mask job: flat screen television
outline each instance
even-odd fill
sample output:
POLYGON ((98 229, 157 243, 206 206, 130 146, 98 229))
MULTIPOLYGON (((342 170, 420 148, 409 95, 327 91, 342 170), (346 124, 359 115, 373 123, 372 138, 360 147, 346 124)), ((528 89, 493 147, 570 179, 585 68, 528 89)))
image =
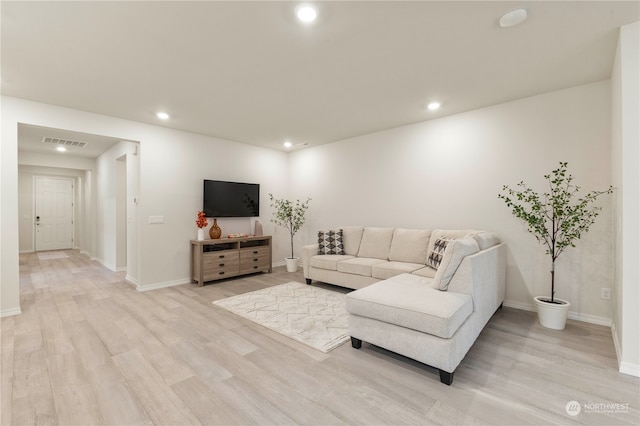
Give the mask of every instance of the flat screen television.
POLYGON ((226 217, 257 217, 260 213, 259 205, 260 195, 260 184, 232 182, 212 180, 204 180, 203 201, 203 210, 206 216, 211 218, 226 217))

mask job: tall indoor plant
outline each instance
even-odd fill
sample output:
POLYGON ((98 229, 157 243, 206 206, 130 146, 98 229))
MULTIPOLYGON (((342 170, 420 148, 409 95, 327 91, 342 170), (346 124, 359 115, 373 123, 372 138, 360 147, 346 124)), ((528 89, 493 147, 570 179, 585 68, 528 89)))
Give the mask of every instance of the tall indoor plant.
POLYGON ((296 272, 298 267, 298 262, 299 258, 294 256, 294 236, 304 223, 307 209, 311 200, 310 198, 303 202, 296 200, 295 202, 285 199, 276 199, 270 192, 271 207, 275 208, 273 213, 274 217, 271 221, 277 225, 284 227, 290 232, 291 253, 291 257, 284 258, 289 272, 296 272))
POLYGON ((610 186, 606 191, 591 191, 582 197, 578 196, 581 188, 573 184, 573 176, 567 172, 567 162, 560 162, 558 168, 543 177, 548 181, 549 190, 540 194, 534 191, 523 182, 517 184, 517 190, 504 184, 502 193, 497 196, 504 201, 515 217, 525 222, 527 228, 546 249, 546 254, 551 255, 551 286, 550 297, 536 296, 534 300, 538 309, 540 323, 547 328, 564 329, 570 303, 555 297, 555 263, 559 256, 568 247, 575 247, 575 243, 590 227, 603 208, 592 205, 600 195, 611 194, 614 188, 610 186))

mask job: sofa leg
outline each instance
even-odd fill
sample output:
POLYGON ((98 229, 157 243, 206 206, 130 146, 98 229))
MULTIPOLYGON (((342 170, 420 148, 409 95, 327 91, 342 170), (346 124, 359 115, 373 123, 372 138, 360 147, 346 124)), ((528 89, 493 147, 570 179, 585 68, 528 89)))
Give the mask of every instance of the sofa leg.
POLYGON ((312 280, 308 278, 304 279, 306 280, 306 284, 309 285, 312 283, 312 280))
POLYGON ((503 307, 503 303, 501 303, 498 309, 502 309, 503 307))
POLYGON ((439 369, 440 380, 442 384, 451 385, 453 380, 454 372, 448 372, 439 369))
POLYGON ((363 340, 352 337, 351 336, 351 341, 352 347, 356 349, 360 349, 362 345, 362 341, 363 340))

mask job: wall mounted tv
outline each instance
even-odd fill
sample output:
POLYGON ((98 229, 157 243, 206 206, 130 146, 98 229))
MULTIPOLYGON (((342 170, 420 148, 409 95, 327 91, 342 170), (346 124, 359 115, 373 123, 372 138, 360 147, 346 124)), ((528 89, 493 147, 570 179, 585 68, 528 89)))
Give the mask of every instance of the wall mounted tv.
POLYGON ((260 197, 260 184, 231 182, 212 180, 204 180, 203 201, 203 210, 206 216, 211 218, 226 217, 257 217, 260 213, 259 205, 260 197))

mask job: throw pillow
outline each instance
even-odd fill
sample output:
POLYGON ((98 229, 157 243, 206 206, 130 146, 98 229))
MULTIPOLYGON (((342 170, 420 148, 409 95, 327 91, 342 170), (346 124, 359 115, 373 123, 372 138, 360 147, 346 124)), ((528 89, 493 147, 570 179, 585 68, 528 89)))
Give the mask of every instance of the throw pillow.
POLYGON ((451 239, 443 238, 438 238, 435 242, 432 250, 429 254, 427 261, 427 265, 437 270, 441 263, 446 249, 451 239))
POLYGON ((465 257, 473 254, 479 252, 479 247, 476 241, 471 237, 465 237, 463 238, 455 239, 440 243, 440 246, 444 246, 440 253, 435 253, 438 245, 438 240, 434 245, 434 249, 430 255, 434 257, 434 264, 437 260, 438 264, 435 276, 433 280, 433 287, 439 290, 446 291, 458 267, 462 262, 465 257))
POLYGON ((342 228, 337 230, 321 231, 318 232, 318 255, 327 255, 331 254, 344 255, 343 232, 342 228))

